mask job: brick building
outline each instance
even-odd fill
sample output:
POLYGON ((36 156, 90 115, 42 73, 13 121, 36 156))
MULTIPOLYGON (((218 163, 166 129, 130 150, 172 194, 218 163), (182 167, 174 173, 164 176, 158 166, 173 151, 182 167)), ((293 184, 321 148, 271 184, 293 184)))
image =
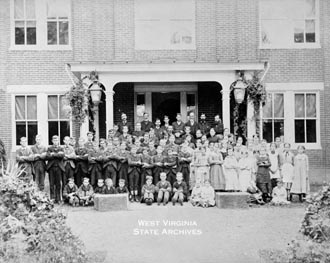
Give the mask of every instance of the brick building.
POLYGON ((260 136, 270 141, 281 135, 294 146, 304 144, 308 150, 313 168, 329 165, 330 124, 327 115, 330 111, 330 55, 330 1, 324 0, 100 0, 0 0, 0 102, 1 120, 0 135, 10 152, 14 152, 21 136, 27 136, 29 144, 34 144, 34 134, 42 134, 46 143, 53 134, 78 136, 85 135, 89 128, 87 122, 80 127, 69 121, 62 110, 61 97, 72 84, 70 77, 72 73, 81 78, 95 69, 106 91, 99 111, 100 137, 106 137, 106 131, 119 121, 121 112, 125 112, 132 125, 141 119, 141 112, 147 111, 153 120, 167 113, 173 122, 176 111, 181 111, 185 120, 188 112, 195 111, 196 117, 205 112, 210 123, 216 113, 221 115, 225 126, 233 129, 232 120, 230 86, 237 78, 237 71, 245 72, 246 78, 256 71, 264 75, 269 98, 260 119, 254 118, 252 106, 247 105, 248 137, 260 131, 260 136))

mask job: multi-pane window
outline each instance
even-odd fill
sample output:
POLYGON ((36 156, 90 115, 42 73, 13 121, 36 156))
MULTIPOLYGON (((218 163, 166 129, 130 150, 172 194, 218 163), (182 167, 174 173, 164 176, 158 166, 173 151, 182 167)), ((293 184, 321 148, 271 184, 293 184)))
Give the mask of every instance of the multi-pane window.
POLYGON ((260 0, 260 7, 259 5, 260 13, 261 43, 262 47, 272 46, 276 47, 299 46, 299 44, 304 43, 310 44, 318 42, 318 34, 317 29, 318 19, 317 6, 318 0, 260 0))
POLYGON ((70 2, 66 0, 48 0, 47 3, 47 41, 48 45, 69 45, 69 20, 70 2))
POLYGON ((29 145, 33 145, 35 142, 35 137, 38 133, 37 114, 37 96, 15 96, 15 111, 16 141, 16 145, 20 145, 20 137, 26 137, 29 145))
POLYGON ((263 108, 263 116, 262 127, 263 139, 265 139, 269 142, 275 141, 275 138, 284 135, 284 93, 267 93, 267 100, 266 104, 263 108))
POLYGON ((14 15, 15 37, 15 45, 36 45, 37 41, 36 17, 35 4, 35 0, 14 0, 14 15))
POLYGON ((316 94, 314 93, 295 93, 295 119, 294 123, 295 133, 295 143, 317 143, 317 125, 316 94))
POLYGON ((65 109, 62 97, 64 97, 60 95, 49 95, 48 98, 48 136, 50 146, 52 143, 52 135, 56 135, 60 136, 60 142, 62 143, 65 136, 70 136, 70 122, 64 109, 65 109))
POLYGON ((191 0, 165 0, 134 0, 135 38, 135 48, 142 50, 156 50, 191 49, 195 49, 195 1, 191 0))
POLYGON ((145 93, 137 93, 136 96, 136 122, 141 122, 143 119, 143 115, 146 110, 146 102, 145 93))
POLYGON ((187 93, 187 116, 189 116, 189 113, 192 112, 195 114, 195 119, 197 115, 196 98, 196 94, 194 93, 187 93))

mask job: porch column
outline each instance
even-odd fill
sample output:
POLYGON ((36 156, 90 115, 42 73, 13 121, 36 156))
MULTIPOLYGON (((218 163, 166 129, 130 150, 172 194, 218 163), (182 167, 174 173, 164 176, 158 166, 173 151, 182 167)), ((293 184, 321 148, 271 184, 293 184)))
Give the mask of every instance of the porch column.
POLYGON ((222 120, 224 127, 224 128, 228 128, 230 132, 230 114, 231 116, 230 107, 230 87, 231 83, 221 83, 222 85, 222 91, 220 91, 222 94, 222 120))
MULTIPOLYGON (((80 137, 87 139, 87 133, 89 130, 89 118, 88 113, 80 127, 80 137)), ((82 74, 81 77, 81 79, 84 79, 83 82, 85 86, 85 87, 87 90, 92 83, 89 78, 85 78, 89 75, 87 74, 82 74)), ((79 139, 78 137, 77 139, 79 139)))
POLYGON ((114 85, 115 84, 106 84, 105 82, 106 86, 105 85, 106 91, 105 90, 106 99, 106 132, 108 136, 108 131, 113 128, 114 122, 114 104, 113 106, 114 97, 113 99, 115 92, 113 91, 114 85))
POLYGON ((254 107, 253 102, 249 101, 247 105, 247 138, 252 138, 252 136, 256 134, 256 121, 254 111, 254 107))

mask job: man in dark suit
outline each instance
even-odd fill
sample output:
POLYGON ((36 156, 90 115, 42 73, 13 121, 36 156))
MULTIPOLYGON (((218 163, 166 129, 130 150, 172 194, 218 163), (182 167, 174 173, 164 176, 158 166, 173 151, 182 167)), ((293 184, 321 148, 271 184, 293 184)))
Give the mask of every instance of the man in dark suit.
POLYGON ((218 114, 214 117, 214 123, 212 127, 213 127, 217 135, 219 134, 223 134, 224 128, 223 124, 218 114))
POLYGON ((133 130, 132 126, 128 123, 127 119, 127 115, 124 113, 121 114, 121 119, 122 121, 116 125, 118 125, 118 130, 122 135, 123 131, 123 127, 126 126, 128 127, 128 133, 131 134, 132 134, 133 130))
POLYGON ((203 113, 202 112, 200 119, 199 125, 199 129, 200 129, 203 135, 207 135, 209 134, 210 126, 206 121, 206 115, 203 113))
POLYGON ((146 111, 143 116, 144 116, 144 120, 141 123, 141 127, 142 131, 147 132, 151 131, 150 130, 150 128, 154 128, 154 124, 150 121, 149 120, 149 115, 146 111))
POLYGON ((47 149, 45 146, 41 145, 42 140, 41 135, 37 135, 36 138, 36 143, 31 149, 34 155, 33 170, 34 175, 34 179, 40 190, 43 191, 44 189, 44 184, 46 169, 46 163, 45 161, 47 153, 47 149))
POLYGON ((186 123, 185 126, 189 126, 190 127, 190 131, 193 137, 195 138, 196 134, 196 130, 197 131, 199 127, 197 122, 195 121, 195 117, 194 112, 190 112, 189 115, 189 119, 186 123))
POLYGON ((172 123, 173 128, 173 132, 176 138, 176 139, 181 137, 184 133, 184 130, 185 124, 183 123, 181 117, 182 119, 181 113, 177 113, 176 118, 178 120, 172 123))
POLYGON ((52 137, 52 141, 53 145, 48 148, 47 153, 47 157, 48 161, 47 166, 47 170, 49 174, 50 194, 50 198, 55 200, 56 204, 61 202, 61 183, 65 183, 66 182, 62 182, 62 173, 66 171, 65 170, 63 160, 64 156, 64 151, 62 147, 60 145, 59 136, 55 135, 52 137))

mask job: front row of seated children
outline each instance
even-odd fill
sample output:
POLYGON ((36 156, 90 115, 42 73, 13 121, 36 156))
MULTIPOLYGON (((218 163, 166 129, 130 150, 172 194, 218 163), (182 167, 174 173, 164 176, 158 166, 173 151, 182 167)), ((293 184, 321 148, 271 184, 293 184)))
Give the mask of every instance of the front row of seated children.
MULTIPOLYGON (((183 202, 188 199, 188 188, 187 184, 183 179, 183 175, 180 171, 176 175, 176 181, 174 182, 172 187, 169 181, 166 180, 166 173, 163 171, 160 175, 160 180, 155 186, 152 182, 152 176, 146 176, 146 182, 143 186, 141 192, 141 202, 151 205, 154 201, 156 197, 156 201, 159 206, 162 202, 165 206, 171 199, 173 206, 177 203, 183 206, 183 202)), ((103 179, 99 179, 97 185, 94 190, 90 184, 88 178, 84 178, 83 183, 79 188, 74 184, 74 180, 70 178, 68 184, 64 187, 63 194, 64 202, 68 203, 73 206, 80 206, 78 205, 87 206, 93 204, 93 198, 95 194, 110 194, 125 193, 130 194, 125 184, 125 180, 121 179, 119 181, 119 185, 116 189, 113 185, 112 179, 106 179, 104 184, 103 179)), ((209 181, 206 181, 204 186, 200 190, 198 189, 201 183, 194 187, 191 199, 192 204, 204 207, 215 206, 215 195, 214 190, 209 181)))
POLYGON ((63 194, 63 198, 64 202, 69 204, 73 206, 77 206, 81 205, 84 206, 93 205, 93 198, 95 194, 111 194, 124 193, 128 193, 128 189, 125 185, 125 180, 121 179, 119 181, 119 185, 116 189, 113 185, 113 182, 111 178, 105 179, 105 185, 103 179, 99 179, 97 185, 94 190, 89 182, 89 178, 84 178, 82 185, 78 188, 74 183, 74 178, 69 178, 68 184, 64 187, 63 194))

